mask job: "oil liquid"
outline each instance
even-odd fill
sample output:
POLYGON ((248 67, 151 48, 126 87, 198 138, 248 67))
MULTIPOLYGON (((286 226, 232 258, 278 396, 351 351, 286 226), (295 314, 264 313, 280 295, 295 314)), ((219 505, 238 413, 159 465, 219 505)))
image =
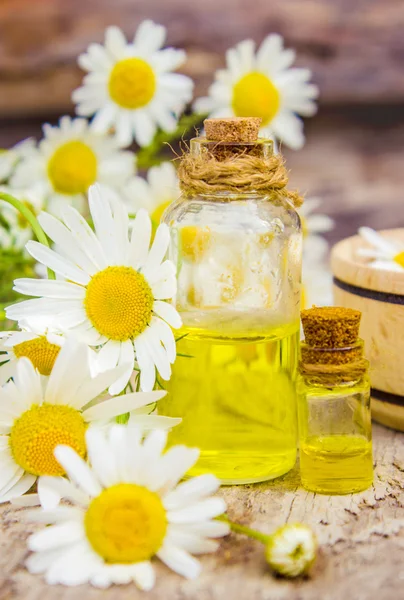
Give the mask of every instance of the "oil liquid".
POLYGON ((296 374, 298 335, 298 324, 242 339, 210 337, 206 331, 185 330, 187 336, 177 344, 178 353, 193 356, 189 358, 179 356, 174 364, 172 376, 167 386, 169 392, 166 397, 159 401, 159 414, 182 417, 182 423, 171 430, 170 444, 183 444, 201 449, 200 459, 189 475, 213 473, 226 484, 259 482, 282 475, 294 466, 296 458, 296 439, 297 435, 295 378, 296 374))
POLYGON ((372 444, 366 437, 354 435, 331 435, 327 436, 311 436, 301 443, 300 452, 300 463, 302 484, 307 489, 314 492, 328 494, 347 494, 365 490, 372 484, 373 476, 372 444))

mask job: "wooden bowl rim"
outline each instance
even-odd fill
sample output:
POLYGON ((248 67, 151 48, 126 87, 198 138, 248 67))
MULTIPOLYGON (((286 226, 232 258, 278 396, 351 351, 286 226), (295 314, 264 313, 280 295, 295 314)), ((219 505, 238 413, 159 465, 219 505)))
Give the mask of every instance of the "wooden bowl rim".
MULTIPOLYGON (((355 256, 354 251, 355 246, 368 246, 361 238, 358 234, 338 242, 333 248, 331 254, 331 266, 334 277, 345 283, 369 290, 393 294, 404 295, 404 271, 400 272, 375 269, 369 266, 366 258, 355 256)), ((397 239, 404 241, 404 228, 395 228, 397 229, 381 230, 379 233, 383 234, 386 238, 397 239)))

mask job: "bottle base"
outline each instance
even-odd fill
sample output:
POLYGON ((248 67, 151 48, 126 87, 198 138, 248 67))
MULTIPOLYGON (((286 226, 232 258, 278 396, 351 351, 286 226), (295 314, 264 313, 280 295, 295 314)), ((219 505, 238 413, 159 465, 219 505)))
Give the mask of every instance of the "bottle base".
POLYGON ((216 452, 202 451, 199 459, 196 465, 187 474, 187 476, 196 476, 207 473, 211 473, 217 476, 221 481, 221 485, 239 485, 257 483, 277 478, 285 474, 294 467, 296 460, 296 451, 292 451, 276 455, 272 454, 266 455, 256 453, 240 452, 216 452))
POLYGON ((373 484, 373 478, 371 479, 350 481, 342 480, 319 480, 313 481, 302 479, 302 486, 308 491, 319 494, 330 495, 345 495, 362 492, 368 489, 373 484))

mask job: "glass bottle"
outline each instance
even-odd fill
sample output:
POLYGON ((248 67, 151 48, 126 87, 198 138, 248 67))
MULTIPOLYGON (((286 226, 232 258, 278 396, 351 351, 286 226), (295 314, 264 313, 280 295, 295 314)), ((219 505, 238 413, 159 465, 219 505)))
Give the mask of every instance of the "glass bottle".
MULTIPOLYGON (((200 460, 189 474, 214 473, 225 483, 241 483, 262 481, 282 475, 295 465, 297 444, 297 419, 295 381, 297 373, 302 238, 298 214, 290 202, 272 201, 265 193, 221 189, 211 192, 184 195, 167 209, 163 218, 170 228, 171 238, 169 257, 177 267, 178 290, 174 302, 183 322, 182 340, 177 343, 178 354, 168 386, 169 393, 159 404, 159 414, 182 417, 182 423, 171 432, 171 443, 180 443, 201 448, 200 460)), ((215 162, 244 152, 270 160, 273 150, 272 140, 257 139, 258 126, 253 141, 242 140, 242 127, 248 119, 211 119, 204 122, 209 139, 201 137, 191 140, 190 155, 202 160, 208 157, 215 162), (220 130, 219 138, 215 136, 216 125, 220 130), (234 131, 240 136, 234 141, 234 131)))
POLYGON ((328 494, 346 494, 366 490, 373 482, 373 467, 371 433, 370 384, 368 375, 369 363, 364 357, 364 343, 358 336, 361 312, 349 308, 323 307, 302 311, 302 321, 306 340, 301 345, 298 385, 298 402, 301 480, 306 489, 314 492, 328 494))

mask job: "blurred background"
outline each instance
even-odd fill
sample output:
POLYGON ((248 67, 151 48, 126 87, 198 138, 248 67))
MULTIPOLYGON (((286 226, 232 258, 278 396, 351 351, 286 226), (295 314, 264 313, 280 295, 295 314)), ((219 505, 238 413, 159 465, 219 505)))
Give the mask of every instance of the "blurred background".
POLYGON ((92 42, 102 42, 107 25, 117 24, 130 38, 142 19, 149 18, 168 27, 168 44, 187 50, 188 60, 182 71, 196 81, 195 97, 205 95, 216 69, 224 66, 226 49, 249 37, 260 43, 268 33, 277 32, 284 36, 286 47, 295 48, 298 56, 297 65, 312 68, 314 81, 320 88, 319 115, 306 121, 306 146, 299 152, 284 149, 291 172, 292 184, 309 196, 320 196, 324 201, 320 210, 335 218, 337 227, 326 235, 331 242, 354 233, 359 225, 365 224, 379 229, 404 225, 404 4, 402 0, 232 0, 205 0, 201 2, 184 0, 0 0, 0 147, 5 148, 30 135, 41 137, 41 125, 43 121, 55 122, 63 114, 74 114, 70 94, 81 82, 83 75, 76 63, 77 56, 92 42))

